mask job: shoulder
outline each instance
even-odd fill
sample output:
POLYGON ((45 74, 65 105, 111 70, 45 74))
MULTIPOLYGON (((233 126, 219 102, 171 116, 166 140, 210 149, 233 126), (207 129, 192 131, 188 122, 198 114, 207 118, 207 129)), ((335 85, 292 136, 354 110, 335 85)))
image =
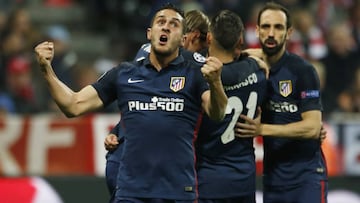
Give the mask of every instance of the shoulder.
POLYGON ((116 67, 114 68, 118 71, 123 71, 129 69, 135 68, 140 66, 144 63, 144 59, 140 59, 142 60, 134 61, 128 61, 122 62, 116 67))
POLYGON ((192 56, 193 56, 193 60, 197 62, 198 63, 205 63, 206 61, 205 55, 204 57, 201 53, 195 52, 194 52, 192 56))
POLYGON ((313 64, 309 61, 304 59, 301 57, 294 54, 292 54, 290 59, 292 60, 286 62, 288 63, 287 67, 288 67, 290 72, 293 73, 294 77, 297 78, 298 83, 301 84, 312 84, 319 83, 319 80, 318 75, 315 69, 313 64))
POLYGON ((240 59, 228 64, 224 64, 224 66, 222 72, 222 82, 226 85, 232 85, 241 82, 243 86, 245 86, 253 84, 258 83, 261 81, 266 81, 266 79, 264 71, 260 69, 260 68, 255 60, 251 58, 242 58, 240 59))
POLYGON ((198 65, 203 65, 205 63, 206 59, 206 57, 205 56, 198 52, 194 52, 188 51, 184 49, 182 49, 181 52, 181 54, 184 58, 184 60, 198 65))
POLYGON ((310 68, 313 68, 313 66, 310 62, 299 56, 295 54, 291 53, 289 53, 287 57, 287 63, 292 65, 298 68, 306 69, 310 68))
POLYGON ((256 60, 250 57, 243 57, 239 58, 236 62, 239 64, 246 64, 247 66, 247 68, 256 70, 260 69, 260 67, 256 60))
POLYGON ((144 43, 138 51, 134 59, 134 61, 142 60, 143 59, 150 53, 151 45, 150 43, 146 43, 145 45, 144 43))
POLYGON ((256 60, 249 57, 242 57, 229 64, 224 64, 224 68, 223 70, 238 72, 243 72, 241 73, 247 74, 255 72, 261 70, 256 60))
POLYGON ((104 78, 104 77, 108 78, 109 77, 113 77, 119 73, 121 71, 126 71, 133 68, 139 66, 137 65, 141 63, 141 61, 130 61, 126 62, 122 62, 116 66, 103 73, 99 78, 98 80, 100 80, 104 78))

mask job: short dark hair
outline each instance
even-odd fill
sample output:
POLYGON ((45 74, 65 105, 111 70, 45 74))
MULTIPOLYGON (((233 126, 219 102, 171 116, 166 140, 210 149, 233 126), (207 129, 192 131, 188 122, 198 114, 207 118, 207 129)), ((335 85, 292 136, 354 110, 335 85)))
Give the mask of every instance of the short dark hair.
POLYGON ((234 49, 238 42, 244 31, 244 26, 240 16, 233 12, 229 10, 223 10, 218 13, 212 18, 210 26, 210 30, 213 35, 215 39, 222 48, 229 51, 234 49))
POLYGON ((288 9, 281 5, 274 2, 267 2, 265 5, 259 12, 257 20, 257 24, 260 25, 260 19, 263 12, 267 10, 277 10, 281 11, 285 14, 287 19, 286 20, 286 29, 292 27, 292 20, 288 9))
MULTIPOLYGON (((157 14, 159 12, 163 10, 168 10, 166 9, 172 10, 181 15, 183 19, 184 19, 185 19, 185 15, 183 10, 175 6, 174 4, 170 3, 166 3, 164 4, 158 9, 156 11, 154 15, 151 20, 150 25, 151 28, 154 22, 155 17, 157 14)), ((184 34, 186 30, 187 30, 185 20, 183 20, 182 25, 183 23, 183 32, 184 34)))

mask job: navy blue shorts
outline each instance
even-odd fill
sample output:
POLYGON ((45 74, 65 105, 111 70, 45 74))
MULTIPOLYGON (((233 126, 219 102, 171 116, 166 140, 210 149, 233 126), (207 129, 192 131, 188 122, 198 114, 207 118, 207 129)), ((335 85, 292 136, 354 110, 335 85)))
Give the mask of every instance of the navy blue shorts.
POLYGON ((106 167, 105 174, 106 182, 108 189, 108 190, 110 194, 111 195, 115 194, 116 186, 116 182, 119 169, 120 164, 118 162, 112 161, 107 161, 106 163, 106 167))
POLYGON ((278 202, 285 203, 327 203, 328 183, 324 180, 322 181, 312 182, 308 182, 301 184, 293 186, 264 186, 263 197, 263 203, 280 203, 278 202))
POLYGON ((192 201, 188 200, 176 200, 162 199, 144 198, 137 198, 119 197, 115 197, 115 199, 113 203, 197 203, 197 201, 195 200, 192 201))
POLYGON ((198 203, 254 203, 256 202, 255 197, 255 192, 254 194, 238 197, 225 198, 221 199, 201 199, 201 197, 198 201, 198 203))

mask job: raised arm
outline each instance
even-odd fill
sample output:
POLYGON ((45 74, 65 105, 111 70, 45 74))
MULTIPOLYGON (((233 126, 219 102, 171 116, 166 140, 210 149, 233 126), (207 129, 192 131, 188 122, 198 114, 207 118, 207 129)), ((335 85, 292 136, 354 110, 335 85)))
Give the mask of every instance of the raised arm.
POLYGON ((41 43, 35 47, 35 52, 38 63, 48 86, 48 88, 52 96, 56 103, 64 114, 68 117, 75 117, 84 114, 84 113, 93 111, 102 107, 103 104, 98 95, 96 91, 92 86, 88 85, 78 92, 75 92, 58 79, 52 68, 51 64, 54 54, 54 44, 51 42, 44 41, 46 42, 41 43))
POLYGON ((205 65, 200 69, 203 75, 209 84, 210 88, 210 91, 205 91, 202 96, 202 101, 203 107, 205 111, 211 119, 216 120, 220 120, 224 119, 227 102, 227 97, 224 91, 221 79, 221 72, 223 64, 220 60, 214 57, 208 57, 205 65))

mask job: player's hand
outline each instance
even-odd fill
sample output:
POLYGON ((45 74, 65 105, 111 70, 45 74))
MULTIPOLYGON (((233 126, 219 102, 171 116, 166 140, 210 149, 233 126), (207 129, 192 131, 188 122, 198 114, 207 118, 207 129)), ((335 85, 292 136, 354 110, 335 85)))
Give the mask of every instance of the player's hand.
POLYGON ((54 44, 51 42, 46 41, 41 43, 35 47, 36 58, 40 66, 42 71, 44 72, 48 69, 46 68, 51 68, 51 62, 54 56, 54 44))
POLYGON ((242 51, 242 54, 244 54, 248 56, 254 56, 259 58, 263 60, 266 60, 266 56, 262 50, 261 48, 249 48, 251 49, 246 49, 242 51))
POLYGON ((235 131, 235 136, 242 138, 249 137, 255 137, 261 135, 261 109, 259 106, 257 111, 258 116, 256 118, 252 119, 242 114, 239 117, 245 122, 238 122, 236 123, 234 131, 235 131))
POLYGON ((266 54, 264 54, 263 50, 260 48, 249 48, 251 49, 247 49, 243 50, 241 54, 244 55, 245 55, 256 60, 261 69, 263 69, 265 73, 267 79, 268 79, 270 70, 270 66, 267 63, 267 58, 266 54))
POLYGON ((258 64, 260 68, 264 71, 266 78, 267 79, 269 78, 270 68, 270 66, 262 59, 256 56, 250 55, 247 57, 253 58, 258 64))
POLYGON ((104 145, 105 149, 109 151, 111 151, 115 150, 118 146, 119 144, 117 136, 114 134, 108 134, 105 138, 104 145))
POLYGON ((319 137, 320 138, 320 142, 323 143, 323 142, 326 138, 327 131, 326 130, 323 125, 322 123, 319 137))
POLYGON ((223 64, 218 58, 214 57, 208 57, 206 60, 206 62, 201 69, 201 71, 205 79, 210 83, 222 82, 221 81, 221 72, 223 65, 223 64))

